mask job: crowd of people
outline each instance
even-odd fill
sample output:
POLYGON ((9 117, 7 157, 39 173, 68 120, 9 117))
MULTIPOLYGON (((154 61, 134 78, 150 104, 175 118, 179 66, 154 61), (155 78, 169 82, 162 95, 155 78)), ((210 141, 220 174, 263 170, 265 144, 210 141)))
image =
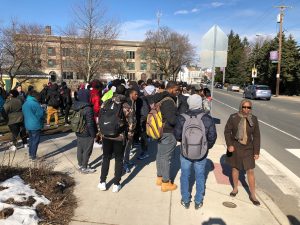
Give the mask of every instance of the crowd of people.
MULTIPOLYGON (((123 173, 129 173, 134 163, 130 159, 130 154, 133 147, 139 145, 140 149, 137 159, 143 160, 149 157, 149 141, 147 118, 150 110, 158 106, 161 114, 163 127, 161 136, 154 141, 157 146, 156 164, 157 172, 156 185, 160 186, 162 192, 173 191, 177 189, 177 185, 173 181, 170 169, 174 159, 174 154, 177 142, 181 142, 181 151, 180 158, 181 166, 180 189, 182 197, 181 203, 185 208, 189 208, 191 200, 191 191, 189 187, 189 180, 192 168, 194 170, 196 185, 196 192, 194 200, 196 209, 202 208, 205 185, 205 167, 208 150, 212 148, 217 138, 217 134, 214 121, 210 114, 211 97, 209 89, 198 86, 191 86, 173 81, 164 82, 154 81, 150 79, 146 81, 131 81, 127 82, 123 79, 117 79, 104 84, 97 79, 88 84, 81 84, 74 93, 74 98, 72 98, 71 91, 63 81, 61 85, 48 83, 39 94, 33 87, 29 87, 26 95, 19 86, 9 92, 7 97, 0 88, 0 112, 8 121, 9 128, 13 135, 11 150, 17 150, 17 139, 20 134, 23 146, 29 148, 29 156, 31 160, 36 160, 41 131, 46 119, 46 127, 50 127, 52 118, 54 115, 54 126, 58 127, 58 114, 64 115, 64 126, 71 126, 77 137, 77 158, 79 171, 83 174, 95 173, 95 169, 89 167, 89 159, 92 153, 95 141, 101 143, 103 151, 101 172, 98 188, 103 191, 107 190, 106 182, 110 166, 110 159, 115 158, 115 167, 112 191, 119 192, 121 188, 121 180, 123 173), (29 136, 29 143, 27 143, 27 132, 29 136)), ((229 118, 225 131, 225 136, 228 147, 228 162, 232 167, 232 174, 234 182, 234 188, 230 195, 234 197, 238 193, 237 186, 237 181, 240 170, 246 170, 249 180, 251 194, 250 199, 254 204, 260 205, 255 196, 255 185, 253 168, 258 157, 260 144, 257 118, 251 114, 251 101, 245 101, 241 103, 240 112, 236 115, 229 118)))

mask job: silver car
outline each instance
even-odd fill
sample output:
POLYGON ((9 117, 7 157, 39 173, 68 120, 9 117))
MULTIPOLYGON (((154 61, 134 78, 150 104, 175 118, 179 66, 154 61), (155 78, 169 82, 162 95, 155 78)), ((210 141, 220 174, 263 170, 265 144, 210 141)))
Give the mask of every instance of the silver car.
POLYGON ((257 99, 263 99, 270 100, 272 95, 271 91, 269 86, 265 85, 250 85, 245 88, 243 95, 244 98, 257 99))

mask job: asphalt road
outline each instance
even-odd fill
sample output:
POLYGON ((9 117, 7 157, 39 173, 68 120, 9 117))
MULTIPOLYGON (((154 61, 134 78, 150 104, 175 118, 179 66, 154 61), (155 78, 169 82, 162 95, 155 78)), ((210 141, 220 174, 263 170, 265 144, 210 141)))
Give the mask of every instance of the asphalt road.
MULTIPOLYGON (((268 165, 261 157, 257 164, 256 171, 257 184, 264 192, 268 194, 287 216, 294 221, 293 224, 300 224, 300 186, 299 182, 300 172, 300 160, 297 155, 290 152, 286 149, 292 149, 294 153, 300 151, 300 102, 273 98, 269 101, 261 100, 253 100, 253 114, 257 116, 260 121, 261 139, 261 148, 265 150, 260 153, 264 153, 265 159, 272 158, 272 165, 268 165), (276 171, 277 167, 280 168, 284 167, 285 169, 276 171), (292 184, 292 181, 297 183, 292 184)), ((240 102, 243 98, 241 93, 228 92, 223 90, 214 89, 214 99, 212 107, 212 116, 220 120, 220 124, 217 124, 219 135, 223 135, 224 128, 229 115, 237 111, 240 102)))

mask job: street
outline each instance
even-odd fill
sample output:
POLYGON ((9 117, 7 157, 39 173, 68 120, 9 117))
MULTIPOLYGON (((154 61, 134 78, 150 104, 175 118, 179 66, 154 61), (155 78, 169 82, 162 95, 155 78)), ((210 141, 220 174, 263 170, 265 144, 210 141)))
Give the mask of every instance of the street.
MULTIPOLYGON (((261 140, 261 150, 260 157, 256 164, 256 174, 257 186, 270 196, 279 207, 291 220, 300 222, 300 172, 299 168, 300 142, 300 102, 282 99, 273 97, 270 101, 258 100, 253 100, 253 114, 257 116, 260 122, 261 140)), ((224 127, 230 114, 236 112, 242 99, 242 94, 218 89, 214 91, 214 99, 212 109, 212 114, 214 118, 220 119, 220 124, 217 124, 218 131, 218 135, 223 136, 224 127)))

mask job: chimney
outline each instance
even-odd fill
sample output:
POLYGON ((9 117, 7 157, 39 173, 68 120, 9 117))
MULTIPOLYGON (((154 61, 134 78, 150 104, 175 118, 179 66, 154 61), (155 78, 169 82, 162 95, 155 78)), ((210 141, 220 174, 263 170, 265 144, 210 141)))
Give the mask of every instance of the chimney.
POLYGON ((51 26, 45 26, 45 34, 48 35, 52 35, 51 26))

